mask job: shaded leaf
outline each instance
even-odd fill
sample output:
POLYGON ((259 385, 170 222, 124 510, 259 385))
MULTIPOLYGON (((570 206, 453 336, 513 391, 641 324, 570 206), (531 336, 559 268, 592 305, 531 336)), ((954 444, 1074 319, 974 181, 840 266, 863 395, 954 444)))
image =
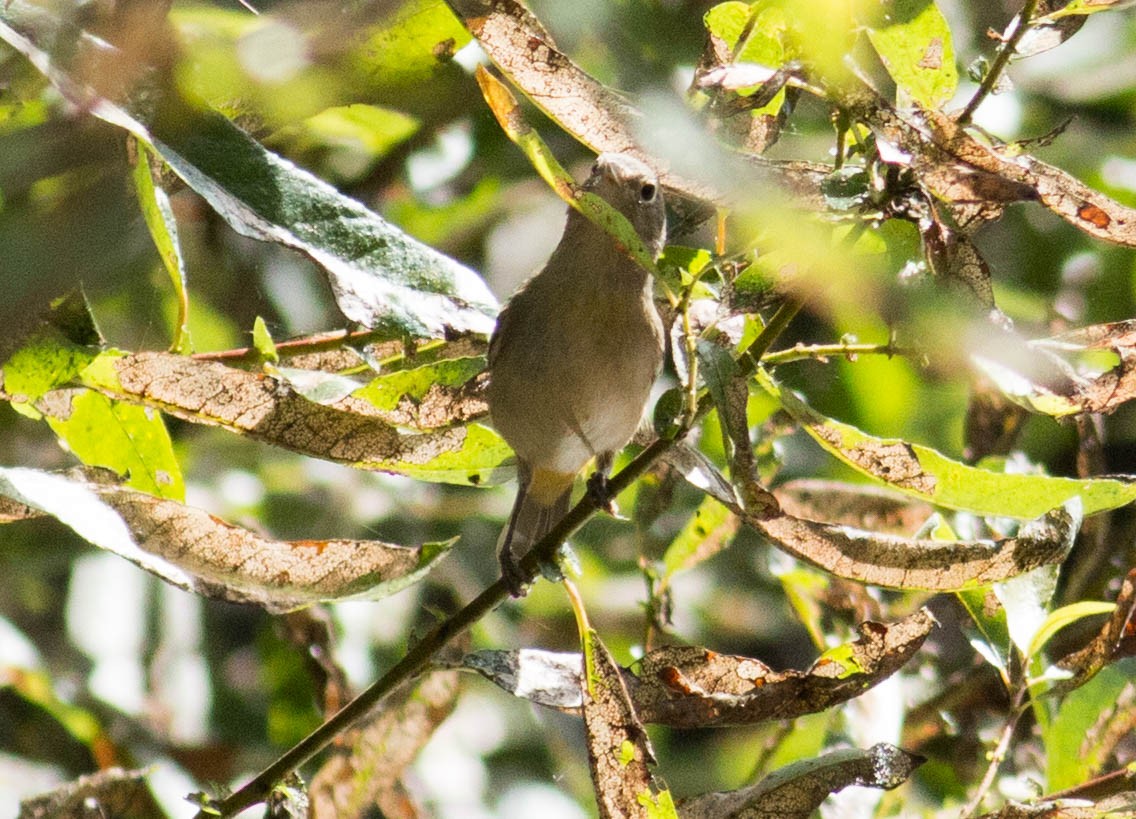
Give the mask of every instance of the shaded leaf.
POLYGON ((969 466, 951 459, 928 447, 893 439, 880 439, 814 411, 792 392, 782 389, 765 372, 758 372, 757 383, 781 404, 821 446, 856 470, 901 492, 941 506, 985 515, 1032 519, 1078 497, 1086 515, 1121 507, 1136 499, 1136 484, 1122 479, 1104 478, 1083 480, 1037 475, 1000 473, 969 466))
POLYGON ((915 769, 924 762, 924 758, 888 744, 880 743, 866 750, 850 749, 832 752, 815 759, 801 761, 777 770, 753 786, 730 792, 706 794, 679 802, 680 811, 684 819, 722 819, 729 816, 750 819, 809 819, 826 797, 851 785, 891 790, 905 782, 915 769))
POLYGON ((740 522, 732 512, 712 497, 705 497, 701 503, 668 546, 663 557, 664 571, 663 584, 667 583, 674 574, 696 566, 721 551, 737 532, 740 522))
POLYGON ((744 520, 781 550, 799 559, 844 578, 891 588, 955 591, 1008 579, 1045 565, 1059 563, 1068 555, 1081 522, 1080 501, 1075 498, 1065 506, 1022 525, 1016 537, 993 540, 941 540, 898 537, 812 521, 783 514, 765 518, 745 516, 744 520))
POLYGON ((213 425, 301 453, 365 469, 402 474, 433 482, 487 484, 505 479, 503 467, 512 452, 496 433, 476 423, 433 432, 404 434, 379 418, 315 403, 302 396, 289 385, 265 375, 232 368, 219 363, 161 353, 125 354, 111 351, 103 355, 82 373, 84 384, 115 397, 138 402, 192 422, 213 425))
POLYGON ((154 819, 167 815, 155 800, 146 781, 146 772, 139 770, 130 771, 115 767, 85 776, 60 786, 47 793, 21 801, 18 819, 37 819, 41 817, 60 817, 113 816, 117 819, 154 819))
POLYGON ((1047 786, 1052 791, 1073 787, 1104 770, 1119 743, 1131 737, 1136 728, 1136 660, 1128 658, 1101 669, 1096 675, 1064 697, 1055 715, 1043 732, 1045 750, 1047 786))
POLYGON ((934 274, 946 282, 960 285, 970 292, 981 305, 987 308, 994 308, 995 304, 990 268, 970 238, 963 232, 947 224, 938 211, 938 206, 929 202, 927 218, 920 220, 918 224, 923 245, 924 254, 934 274))
POLYGON ((349 819, 373 816, 376 810, 386 817, 417 815, 406 810, 414 802, 401 783, 404 772, 455 706, 460 683, 457 671, 434 671, 384 703, 382 710, 372 719, 339 742, 313 778, 308 789, 312 819, 349 819))
POLYGON ((1007 397, 1026 409, 1058 417, 1081 413, 1111 413, 1136 396, 1136 322, 1129 320, 1075 329, 1050 338, 1026 342, 1036 359, 1040 357, 1053 363, 1038 374, 1010 364, 974 356, 975 363, 1007 397), (1111 351, 1119 360, 1114 366, 1096 375, 1078 374, 1058 356, 1074 356, 1104 350, 1111 351))
POLYGON ((678 471, 688 483, 704 492, 729 508, 740 507, 740 500, 732 485, 705 453, 683 441, 678 441, 664 454, 663 459, 678 471))
MULTIPOLYGON (((53 82, 66 97, 105 121, 124 129, 150 147, 236 231, 252 238, 279 243, 308 255, 326 270, 339 308, 350 320, 397 335, 438 338, 448 331, 491 332, 497 303, 478 274, 405 234, 356 201, 341 194, 331 186, 261 146, 224 117, 212 111, 193 109, 167 97, 143 118, 110 100, 100 99, 54 64, 52 57, 40 44, 55 41, 61 21, 17 1, 0 6, 0 38, 25 56, 53 82)), ((121 55, 104 42, 82 34, 76 47, 99 51, 101 59, 113 63, 121 55)))
POLYGON ((225 522, 204 511, 110 483, 102 483, 22 468, 0 468, 0 494, 54 517, 94 545, 121 556, 175 586, 208 597, 237 602, 254 602, 277 612, 323 600, 374 599, 394 593, 417 581, 452 545, 453 541, 406 547, 376 541, 334 540, 275 541, 225 522))

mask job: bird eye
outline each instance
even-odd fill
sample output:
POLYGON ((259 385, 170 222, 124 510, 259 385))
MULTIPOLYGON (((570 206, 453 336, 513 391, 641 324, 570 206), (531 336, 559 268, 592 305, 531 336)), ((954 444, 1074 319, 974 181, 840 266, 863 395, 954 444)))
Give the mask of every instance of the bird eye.
POLYGON ((651 183, 644 183, 640 190, 640 201, 647 203, 651 202, 655 199, 657 192, 656 184, 651 183))

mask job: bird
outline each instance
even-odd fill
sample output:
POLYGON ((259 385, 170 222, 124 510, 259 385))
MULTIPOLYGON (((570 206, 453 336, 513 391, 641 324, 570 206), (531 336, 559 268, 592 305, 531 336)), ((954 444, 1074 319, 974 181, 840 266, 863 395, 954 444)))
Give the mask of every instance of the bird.
MULTIPOLYGON (((526 552, 566 515, 576 476, 594 459, 597 468, 589 488, 604 487, 614 458, 635 433, 663 361, 665 342, 663 323, 654 303, 651 275, 606 232, 570 207, 563 235, 543 268, 518 288, 502 309, 489 343, 487 400, 491 422, 516 454, 518 490, 508 523, 497 545, 502 574, 514 595, 523 594, 523 579, 517 565, 526 552)), ((666 214, 661 185, 653 169, 627 153, 601 153, 581 189, 598 195, 625 216, 655 259, 662 252, 666 234, 666 214)))

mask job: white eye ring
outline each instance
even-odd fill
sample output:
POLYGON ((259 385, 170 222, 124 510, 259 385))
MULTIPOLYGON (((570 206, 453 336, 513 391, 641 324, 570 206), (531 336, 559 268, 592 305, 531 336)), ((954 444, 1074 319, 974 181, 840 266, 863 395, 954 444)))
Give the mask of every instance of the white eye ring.
POLYGON ((647 182, 642 185, 640 189, 640 201, 647 203, 651 202, 656 198, 657 192, 657 186, 653 183, 647 182))

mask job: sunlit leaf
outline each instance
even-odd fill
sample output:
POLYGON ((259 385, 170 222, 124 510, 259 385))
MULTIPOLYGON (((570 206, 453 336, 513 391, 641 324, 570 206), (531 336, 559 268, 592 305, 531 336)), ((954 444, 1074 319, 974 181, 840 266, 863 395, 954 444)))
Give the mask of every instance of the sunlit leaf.
POLYGON ((152 157, 149 147, 135 139, 132 143, 136 152, 133 175, 136 192, 145 221, 173 287, 176 301, 178 306, 171 351, 181 353, 192 352, 192 344, 189 334, 189 297, 187 285, 187 272, 178 237, 176 221, 167 194, 155 181, 151 165, 152 157))
POLYGON ((62 390, 50 393, 37 406, 52 429, 79 460, 88 465, 108 468, 123 476, 129 486, 167 499, 178 500, 184 499, 185 489, 180 467, 161 413, 140 406, 113 400, 99 393, 87 390, 62 390))
POLYGON ((421 433, 403 433, 380 418, 311 401, 282 381, 215 362, 160 353, 127 354, 115 351, 103 354, 82 372, 83 384, 119 399, 133 401, 192 422, 211 425, 301 453, 365 469, 408 475, 425 481, 485 485, 505 479, 507 470, 502 469, 513 453, 496 433, 478 423, 421 433))
POLYGON ((1054 719, 1044 733, 1047 791, 1057 791, 1079 784, 1102 770, 1120 737, 1129 735, 1131 730, 1131 708, 1120 705, 1136 697, 1136 659, 1130 658, 1103 669, 1085 685, 1069 693, 1062 702, 1054 719))
POLYGON ((884 4, 879 12, 882 19, 870 21, 867 32, 869 39, 898 87, 913 101, 926 108, 935 108, 950 99, 956 91, 958 78, 952 39, 948 25, 934 0, 897 0, 884 4))
POLYGON ((778 386, 767 374, 759 373, 756 380, 761 387, 780 401, 782 405, 822 447, 858 471, 897 490, 938 505, 984 515, 1029 518, 1036 517, 1074 498, 1081 499, 1086 515, 1121 507, 1136 500, 1136 483, 1112 478, 1076 479, 1035 475, 999 473, 970 466, 946 457, 932 448, 899 440, 875 438, 850 425, 825 417, 811 409, 793 393, 778 386))
POLYGON ((1033 657, 1037 655, 1057 632, 1083 618, 1103 614, 1112 613, 1116 608, 1116 604, 1099 601, 1086 600, 1064 606, 1051 612, 1034 635, 1025 652, 1027 657, 1033 657))
POLYGON ((23 468, 0 468, 0 494, 54 517, 94 545, 113 552, 175 586, 208 597, 237 602, 254 602, 278 612, 324 600, 375 599, 394 593, 418 581, 450 548, 454 540, 411 548, 370 540, 315 540, 277 541, 225 522, 202 510, 121 486, 23 468))

